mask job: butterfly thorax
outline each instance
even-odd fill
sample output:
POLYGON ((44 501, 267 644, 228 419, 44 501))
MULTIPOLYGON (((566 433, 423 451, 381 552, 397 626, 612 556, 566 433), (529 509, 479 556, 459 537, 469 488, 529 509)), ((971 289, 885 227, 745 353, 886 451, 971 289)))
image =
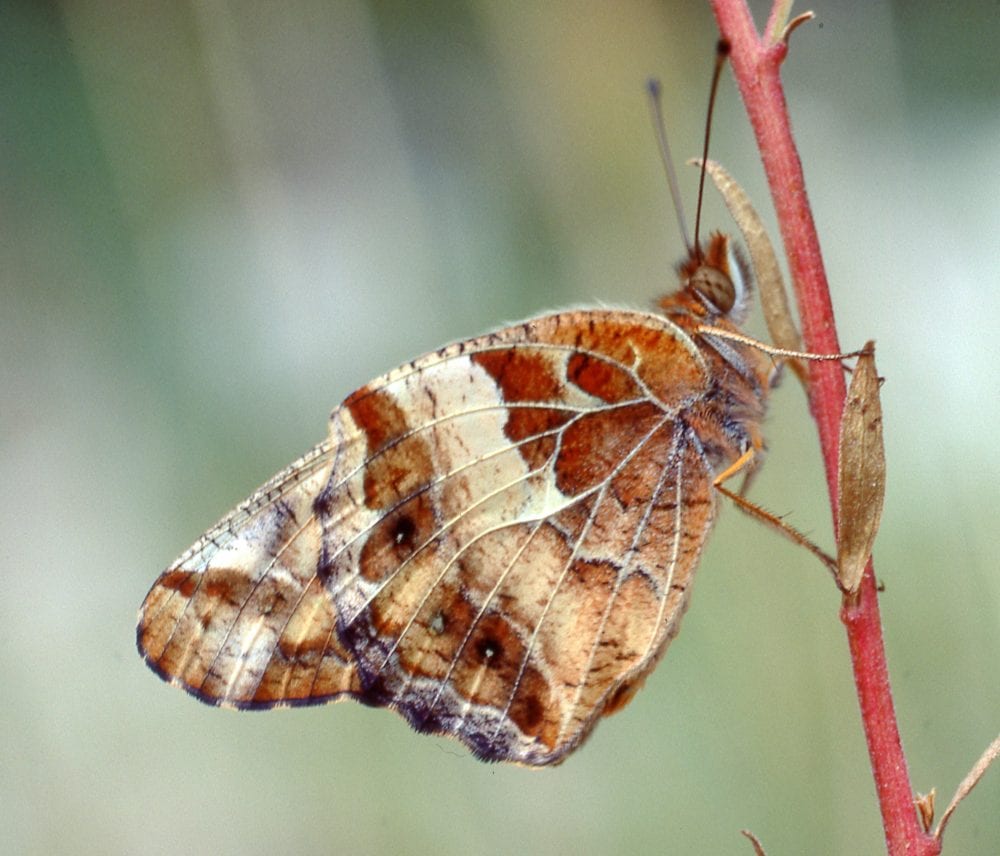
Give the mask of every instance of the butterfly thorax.
POLYGON ((669 319, 687 333, 698 348, 708 367, 709 389, 688 413, 713 468, 717 472, 726 468, 749 448, 764 449, 759 426, 765 415, 767 398, 773 379, 775 366, 772 359, 762 351, 742 342, 706 333, 705 327, 741 335, 740 325, 746 313, 752 282, 750 269, 734 244, 722 233, 714 233, 706 246, 697 251, 692 250, 678 268, 682 287, 659 300, 659 307, 669 319))

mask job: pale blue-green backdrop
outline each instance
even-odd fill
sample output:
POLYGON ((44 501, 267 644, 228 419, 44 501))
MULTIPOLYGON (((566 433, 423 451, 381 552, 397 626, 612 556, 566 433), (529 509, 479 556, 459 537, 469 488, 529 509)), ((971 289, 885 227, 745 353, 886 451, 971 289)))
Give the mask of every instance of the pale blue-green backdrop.
MULTIPOLYGON (((596 301, 643 306, 673 283, 672 264, 682 252, 646 111, 645 77, 662 76, 673 144, 681 158, 699 152, 715 33, 707 5, 693 2, 358 2, 6 3, 0 9, 0 679, 0 851, 7 853, 750 853, 738 830, 751 827, 773 854, 877 854, 883 847, 835 592, 814 558, 725 507, 680 637, 637 699, 559 769, 537 772, 478 764, 450 740, 418 736, 393 714, 352 705, 255 715, 213 710, 160 683, 134 652, 134 614, 154 576, 230 506, 324 435, 326 413, 356 386, 421 351, 545 309, 596 301)), ((995 4, 824 2, 795 36, 784 77, 846 347, 877 339, 888 446, 889 494, 876 557, 896 701, 915 786, 947 796, 1000 726, 1000 240, 1000 96, 995 57, 1000 35, 995 4)), ((814 432, 795 382, 778 389, 766 428, 771 450, 753 496, 830 547, 830 525, 814 432)), ((729 76, 721 89, 713 149, 773 222, 755 147, 729 76)), ((1000 853, 1000 769, 952 822, 951 853, 1000 853)), ((733 228, 714 198, 706 222, 733 228)), ((693 201, 696 175, 685 170, 683 191, 693 201)))

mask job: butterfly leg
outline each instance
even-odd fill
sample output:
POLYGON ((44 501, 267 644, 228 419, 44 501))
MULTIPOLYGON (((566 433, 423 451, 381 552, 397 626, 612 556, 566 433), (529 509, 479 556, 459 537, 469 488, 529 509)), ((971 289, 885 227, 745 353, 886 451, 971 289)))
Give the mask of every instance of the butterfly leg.
POLYGON ((827 567, 836 581, 837 577, 837 562, 805 535, 787 523, 780 517, 745 498, 744 494, 754 473, 753 463, 758 450, 752 445, 732 464, 713 479, 713 487, 735 504, 737 508, 752 517, 768 525, 793 542, 805 548, 815 555, 827 567), (724 486, 724 482, 740 472, 745 472, 744 484, 738 493, 724 486))

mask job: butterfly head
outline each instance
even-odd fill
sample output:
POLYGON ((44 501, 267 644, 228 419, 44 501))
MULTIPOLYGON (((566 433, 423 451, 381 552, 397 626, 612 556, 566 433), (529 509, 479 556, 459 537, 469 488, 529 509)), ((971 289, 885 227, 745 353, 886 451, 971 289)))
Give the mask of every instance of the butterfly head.
POLYGON ((745 317, 752 280, 750 268, 737 245, 722 233, 716 232, 711 235, 707 245, 690 251, 688 256, 679 266, 681 290, 691 297, 707 316, 722 316, 739 325, 745 317))

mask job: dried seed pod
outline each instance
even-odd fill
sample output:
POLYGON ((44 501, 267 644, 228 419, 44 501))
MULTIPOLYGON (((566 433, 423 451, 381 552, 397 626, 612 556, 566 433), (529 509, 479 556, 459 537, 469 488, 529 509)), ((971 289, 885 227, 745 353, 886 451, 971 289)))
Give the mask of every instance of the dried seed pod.
POLYGON ((838 578, 844 591, 853 593, 858 588, 879 527, 884 499, 886 470, 882 426, 882 416, 879 392, 880 382, 875 367, 873 342, 869 342, 859 358, 853 374, 842 418, 839 455, 838 548, 838 578))

